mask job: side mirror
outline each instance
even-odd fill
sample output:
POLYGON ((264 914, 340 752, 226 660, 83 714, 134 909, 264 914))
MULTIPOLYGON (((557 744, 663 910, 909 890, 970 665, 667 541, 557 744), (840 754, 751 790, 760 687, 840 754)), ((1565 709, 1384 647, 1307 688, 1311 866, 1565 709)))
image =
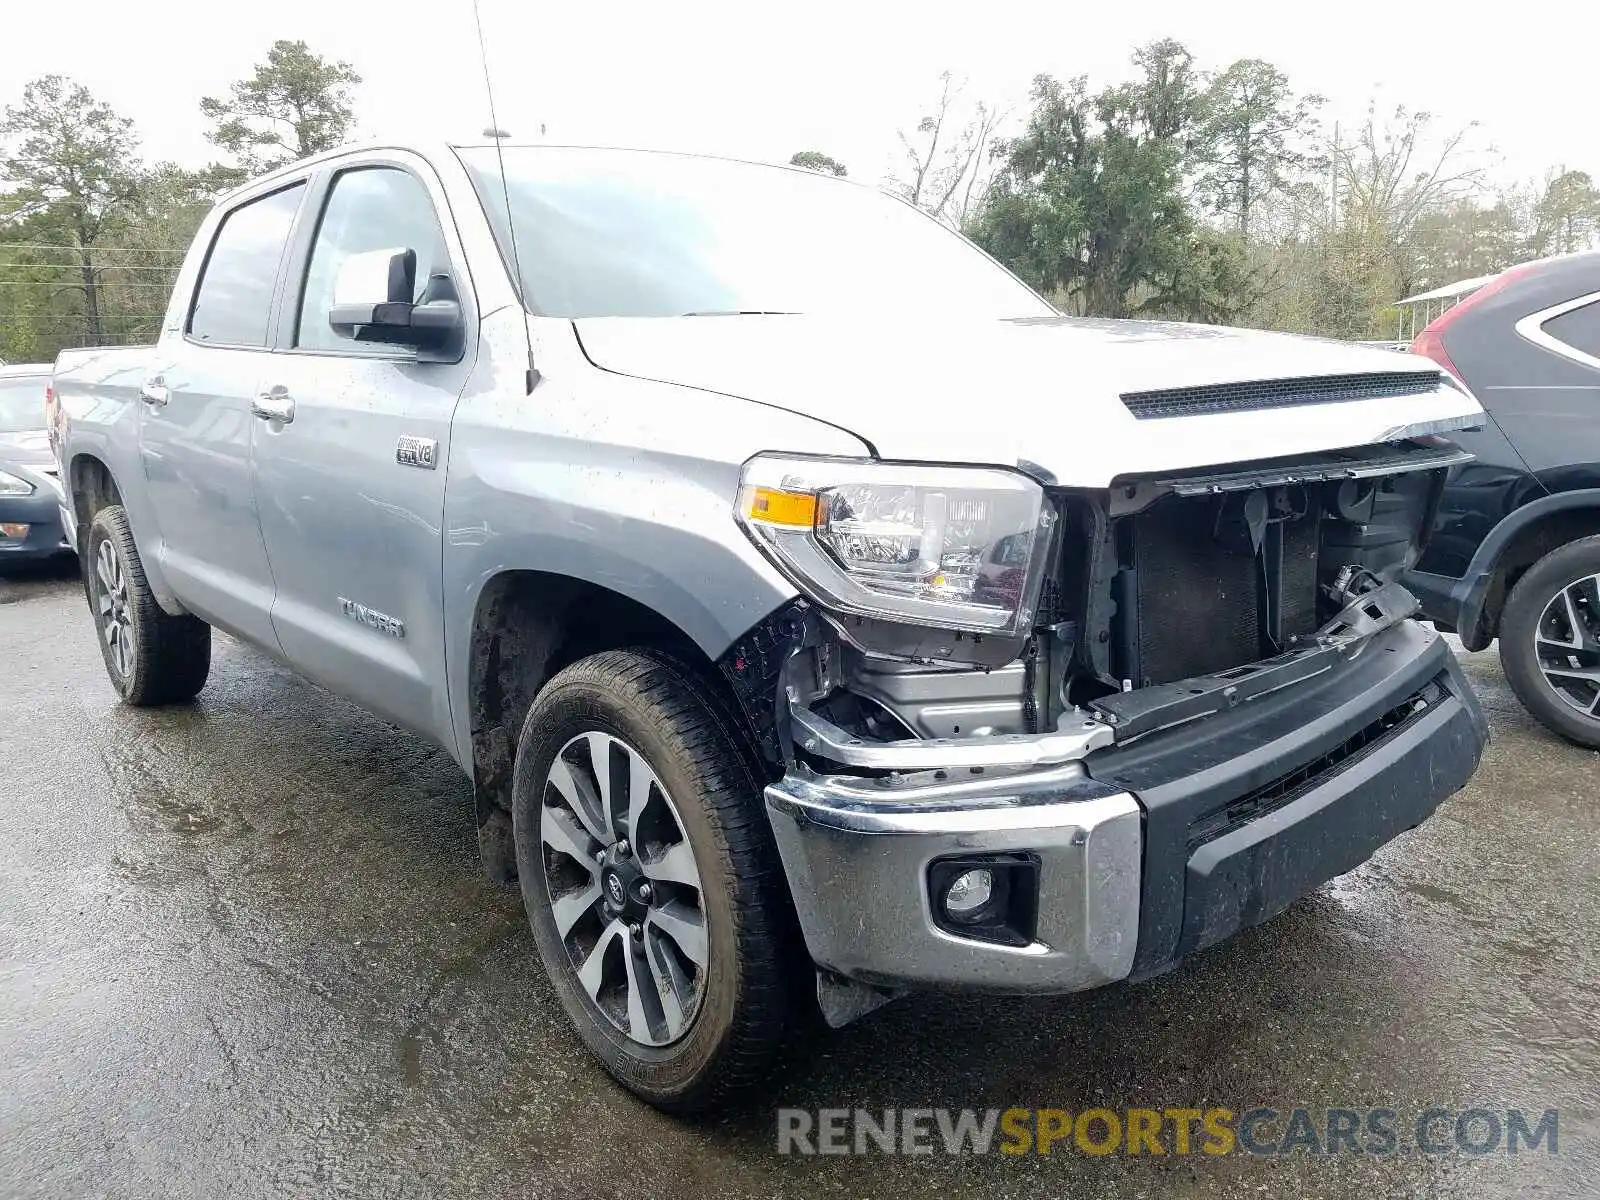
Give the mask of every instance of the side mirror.
POLYGON ((416 253, 408 248, 393 248, 353 254, 342 263, 336 277, 328 320, 336 335, 358 341, 400 345, 429 350, 446 350, 463 328, 459 302, 452 280, 444 273, 430 278, 421 303, 415 303, 416 253))

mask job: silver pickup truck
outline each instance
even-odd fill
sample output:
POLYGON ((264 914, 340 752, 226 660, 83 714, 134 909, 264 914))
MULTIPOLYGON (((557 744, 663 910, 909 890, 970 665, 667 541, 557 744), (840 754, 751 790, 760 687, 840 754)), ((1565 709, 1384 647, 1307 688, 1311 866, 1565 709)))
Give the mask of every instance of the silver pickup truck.
POLYGON ((133 706, 189 701, 205 684, 215 627, 444 748, 472 779, 485 868, 520 888, 542 960, 575 1030, 619 1080, 652 1103, 680 1112, 715 1105, 755 1078, 808 1007, 837 1026, 908 989, 1078 990, 1147 976, 1276 912, 1426 818, 1475 771, 1487 725, 1451 654, 1397 581, 1429 533, 1445 470, 1465 457, 1442 435, 1483 421, 1475 400, 1429 364, 1381 351, 1243 330, 1067 319, 961 237, 874 189, 798 171, 669 154, 541 147, 347 149, 280 170, 225 198, 203 225, 177 281, 157 346, 84 355, 54 376, 56 440, 91 610, 113 686, 133 706))

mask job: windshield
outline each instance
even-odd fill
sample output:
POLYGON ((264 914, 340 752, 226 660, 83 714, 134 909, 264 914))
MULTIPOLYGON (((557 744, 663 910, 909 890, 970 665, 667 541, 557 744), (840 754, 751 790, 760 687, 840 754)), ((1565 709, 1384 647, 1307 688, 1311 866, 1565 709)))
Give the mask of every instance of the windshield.
POLYGON ((43 430, 46 426, 44 403, 45 378, 41 376, 0 379, 0 433, 7 433, 43 430))
POLYGON ((510 263, 505 228, 507 195, 514 220, 526 304, 533 312, 560 317, 717 315, 737 313, 867 314, 910 311, 993 319, 1048 315, 1053 311, 1040 298, 970 244, 908 205, 863 186, 795 170, 666 153, 542 147, 505 147, 505 195, 493 147, 460 151, 510 263))

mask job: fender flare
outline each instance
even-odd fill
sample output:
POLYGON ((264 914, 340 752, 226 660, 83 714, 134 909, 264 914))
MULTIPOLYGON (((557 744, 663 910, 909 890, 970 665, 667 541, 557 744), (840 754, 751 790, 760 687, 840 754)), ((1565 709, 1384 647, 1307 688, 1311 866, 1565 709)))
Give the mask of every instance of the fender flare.
POLYGON ((1491 585, 1503 554, 1520 533, 1535 522, 1556 513, 1581 509, 1600 510, 1600 487, 1576 489, 1542 497, 1514 510, 1493 527, 1474 553, 1468 569, 1459 580, 1447 581, 1447 588, 1432 588, 1424 585, 1414 589, 1425 593, 1448 591, 1445 611, 1458 614, 1454 624, 1467 650, 1482 650, 1493 639, 1493 632, 1481 628, 1491 585))

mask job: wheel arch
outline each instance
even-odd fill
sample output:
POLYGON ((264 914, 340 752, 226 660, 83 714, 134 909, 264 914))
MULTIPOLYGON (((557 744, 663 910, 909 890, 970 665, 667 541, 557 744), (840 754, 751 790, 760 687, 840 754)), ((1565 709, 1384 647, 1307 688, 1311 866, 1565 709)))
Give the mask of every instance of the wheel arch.
POLYGON ((465 708, 479 837, 486 867, 505 882, 514 877, 514 856, 510 852, 509 826, 512 780, 517 742, 525 716, 549 679, 569 664, 607 650, 645 648, 666 654, 690 667, 738 720, 743 710, 715 660, 679 625, 647 605, 604 585, 568 575, 529 569, 509 569, 485 581, 474 608, 465 664, 465 708))
POLYGON ((1507 596, 1524 573, 1544 556, 1573 540, 1600 534, 1600 488, 1578 490, 1543 497, 1514 511, 1493 528, 1476 553, 1467 577, 1480 580, 1479 597, 1459 630, 1468 649, 1483 649, 1497 636, 1507 596))
POLYGON ((82 540, 89 525, 98 511, 109 504, 122 504, 122 494, 112 470, 99 455, 88 452, 79 452, 74 455, 68 465, 67 489, 78 534, 78 552, 82 553, 82 540))
POLYGON ((75 546, 81 557, 90 524, 100 509, 110 504, 121 504, 125 509, 148 585, 159 606, 170 615, 184 615, 188 611, 168 582, 160 557, 160 542, 155 529, 155 518, 140 487, 143 478, 127 478, 139 468, 124 462, 122 475, 111 465, 109 443, 95 443, 91 449, 73 450, 67 460, 63 488, 66 493, 76 531, 75 546))

